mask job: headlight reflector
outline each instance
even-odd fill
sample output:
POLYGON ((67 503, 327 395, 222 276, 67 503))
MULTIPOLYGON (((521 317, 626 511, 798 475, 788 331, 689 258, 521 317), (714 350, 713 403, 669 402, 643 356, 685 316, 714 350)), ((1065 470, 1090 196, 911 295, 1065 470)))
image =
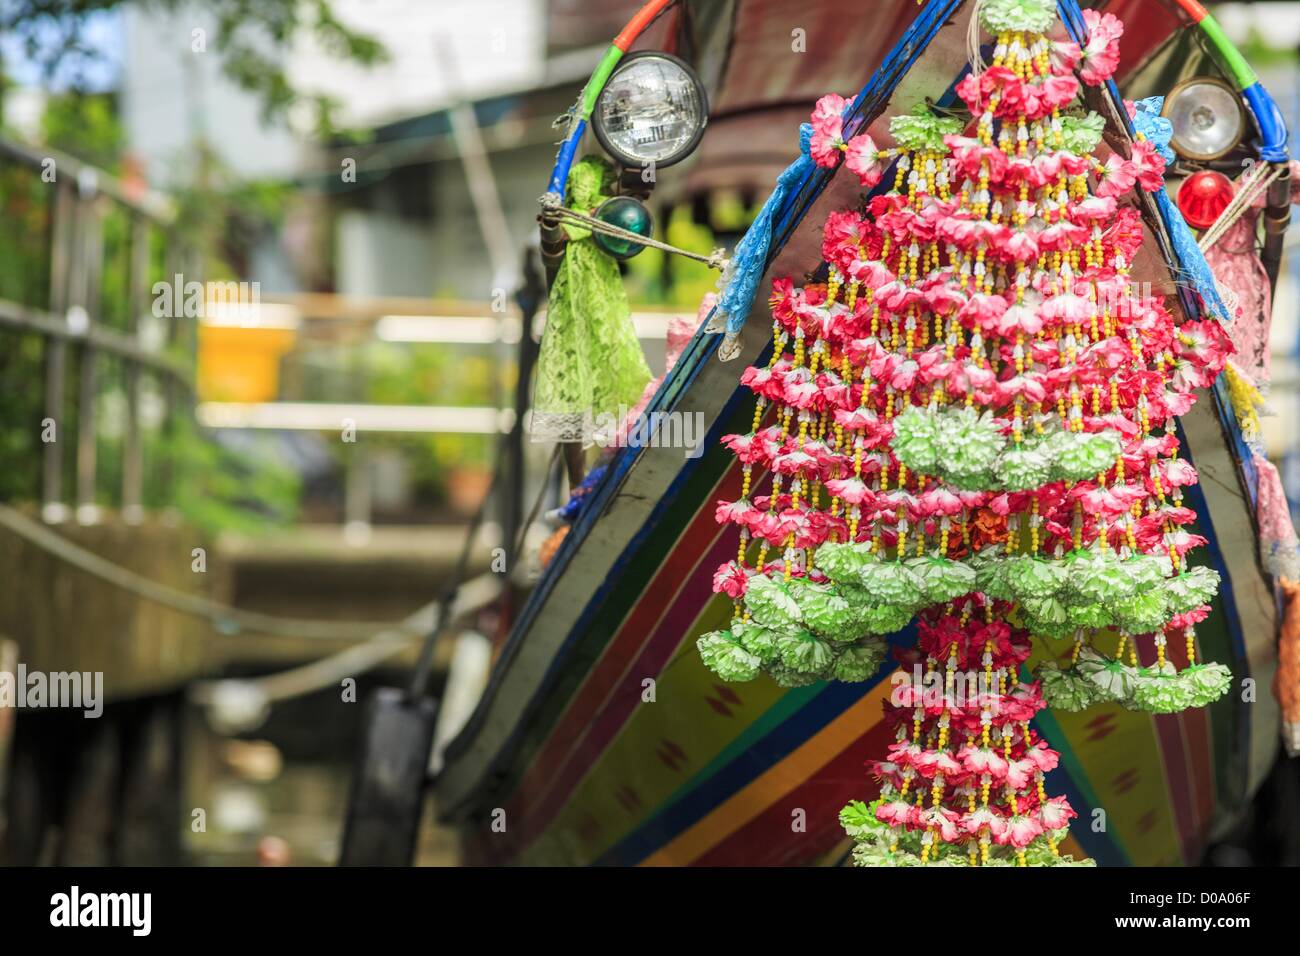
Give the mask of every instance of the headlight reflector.
POLYGON ((1161 113, 1171 121, 1173 129, 1171 145, 1178 154, 1190 160, 1206 161, 1222 157, 1241 141, 1246 129, 1245 117, 1238 94, 1224 82, 1213 78, 1196 78, 1177 85, 1167 96, 1161 113))
POLYGON ((707 98, 702 85, 688 65, 676 57, 662 52, 646 51, 627 56, 611 75, 597 100, 592 116, 592 124, 598 141, 609 154, 625 166, 669 166, 686 157, 697 145, 707 122, 707 98))

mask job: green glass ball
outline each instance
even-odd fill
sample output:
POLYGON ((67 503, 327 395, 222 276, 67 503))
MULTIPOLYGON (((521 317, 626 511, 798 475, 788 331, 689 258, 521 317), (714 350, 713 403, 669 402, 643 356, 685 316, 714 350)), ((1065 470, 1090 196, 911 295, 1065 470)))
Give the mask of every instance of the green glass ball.
MULTIPOLYGON (((634 198, 626 196, 617 196, 607 200, 596 209, 595 218, 612 225, 647 237, 651 235, 653 224, 651 214, 644 204, 634 198)), ((642 252, 645 246, 630 240, 593 232, 592 237, 598 248, 615 259, 627 260, 642 252)))

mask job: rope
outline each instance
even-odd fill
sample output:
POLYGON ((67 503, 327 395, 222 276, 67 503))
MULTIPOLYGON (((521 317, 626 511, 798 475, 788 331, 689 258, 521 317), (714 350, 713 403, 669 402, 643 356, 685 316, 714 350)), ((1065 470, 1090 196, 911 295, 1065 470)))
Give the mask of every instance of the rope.
MULTIPOLYGON (((410 646, 417 635, 438 629, 438 602, 434 600, 399 622, 399 628, 376 632, 366 641, 298 667, 256 678, 196 682, 189 695, 197 705, 209 706, 220 696, 220 687, 232 684, 253 688, 270 703, 301 696, 328 687, 336 687, 344 678, 357 676, 373 669, 410 646)), ((501 589, 500 576, 490 572, 466 582, 461 588, 451 612, 451 619, 456 620, 485 606, 495 600, 501 589)))
POLYGON ((0 505, 0 525, 32 544, 62 561, 119 588, 145 599, 206 620, 223 634, 246 630, 278 635, 317 639, 358 641, 370 639, 379 631, 417 636, 419 632, 412 630, 406 622, 337 621, 283 617, 240 609, 199 595, 188 593, 154 581, 91 552, 65 538, 7 505, 0 505))
POLYGON ((638 244, 703 263, 711 268, 722 271, 728 262, 723 249, 716 249, 707 256, 674 246, 604 222, 584 213, 560 205, 556 194, 548 193, 539 200, 545 211, 545 215, 559 219, 565 219, 577 223, 594 232, 634 242, 638 244))
POLYGON ((976 0, 971 9, 967 28, 966 43, 967 57, 972 73, 977 76, 987 69, 987 65, 982 56, 979 16, 980 10, 985 0, 976 0))
POLYGON ((1232 199, 1212 225, 1203 233, 1198 243, 1202 251, 1208 251, 1245 213, 1259 196, 1265 190, 1283 174, 1282 166, 1260 163, 1255 165, 1242 177, 1232 199))

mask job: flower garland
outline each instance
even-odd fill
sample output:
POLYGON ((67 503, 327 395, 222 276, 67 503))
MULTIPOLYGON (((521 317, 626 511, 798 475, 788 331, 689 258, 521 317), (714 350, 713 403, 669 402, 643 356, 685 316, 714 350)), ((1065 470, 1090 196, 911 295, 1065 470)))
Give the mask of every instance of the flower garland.
POLYGON ((1228 669, 1196 660, 1195 632, 1217 590, 1217 573, 1188 563, 1188 552, 1206 542, 1185 528, 1195 517, 1181 490, 1197 480, 1171 425, 1223 369, 1231 344, 1216 320, 1177 321, 1160 298, 1142 294, 1128 272, 1143 238, 1138 210, 1120 201, 1132 189, 1160 190, 1165 162, 1157 145, 1139 135, 1130 157, 1095 158, 1104 121, 1072 108, 1082 83, 1101 84, 1116 68, 1122 24, 1112 15, 1083 11, 1090 37, 1083 45, 1045 35, 1056 15, 1051 0, 988 0, 978 8, 981 24, 996 39, 992 64, 957 85, 973 123, 919 111, 890 121, 895 147, 881 150, 866 133, 844 140, 841 96, 823 96, 813 113, 809 156, 820 167, 844 166, 870 189, 892 171, 892 188, 858 208, 831 213, 823 232, 824 284, 773 283, 773 358, 740 379, 757 397, 751 431, 723 439, 743 466, 741 499, 718 503, 717 519, 739 527, 738 555, 717 570, 713 587, 736 602, 732 626, 697 641, 705 663, 728 681, 768 674, 782 686, 873 677, 886 657, 885 637, 917 618, 919 680, 896 686, 888 713, 897 740, 872 768, 882 794, 873 804, 851 803, 841 817, 862 865, 1067 865, 1058 848, 1074 812, 1064 797, 1048 797, 1043 779, 1059 760, 1029 724, 1045 705, 1074 710, 1104 701, 1156 713, 1204 705, 1227 691, 1228 669), (1022 675, 1032 636, 1071 642, 1029 681, 1022 675), (1141 666, 1138 644, 1154 647, 1154 662, 1141 666))

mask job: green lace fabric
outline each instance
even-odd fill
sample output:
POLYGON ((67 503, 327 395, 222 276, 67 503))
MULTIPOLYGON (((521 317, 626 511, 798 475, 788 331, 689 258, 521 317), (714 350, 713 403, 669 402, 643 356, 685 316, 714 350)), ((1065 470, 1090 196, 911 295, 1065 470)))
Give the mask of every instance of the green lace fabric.
MULTIPOLYGON (((616 261, 594 245, 590 231, 575 224, 564 225, 570 241, 549 297, 548 313, 537 366, 530 432, 534 441, 581 442, 584 446, 592 444, 597 430, 608 433, 622 415, 637 404, 652 376, 630 320, 630 309, 616 261)), ((574 165, 568 177, 568 207, 591 214, 612 192, 613 169, 598 157, 586 157, 574 165)))

